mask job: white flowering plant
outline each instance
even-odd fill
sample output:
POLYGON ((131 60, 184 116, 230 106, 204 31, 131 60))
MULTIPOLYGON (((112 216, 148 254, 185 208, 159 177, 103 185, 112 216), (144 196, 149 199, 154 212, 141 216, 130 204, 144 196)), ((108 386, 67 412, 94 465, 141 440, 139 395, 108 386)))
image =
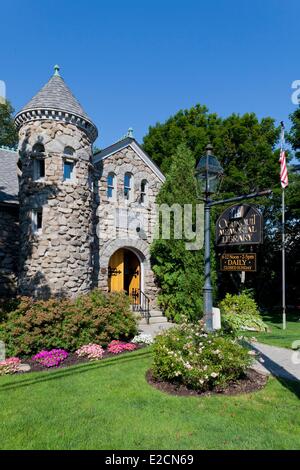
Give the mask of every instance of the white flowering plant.
POLYGON ((145 344, 149 345, 153 343, 153 339, 151 335, 149 334, 139 334, 134 337, 131 342, 137 344, 145 344))
POLYGON ((236 380, 242 377, 253 360, 248 353, 248 349, 244 348, 236 339, 225 335, 221 332, 207 333, 204 329, 203 322, 196 324, 184 323, 176 326, 157 336, 154 343, 154 358, 152 371, 155 378, 169 382, 183 384, 188 387, 196 390, 203 391, 211 390, 217 386, 224 387, 230 380, 236 380))

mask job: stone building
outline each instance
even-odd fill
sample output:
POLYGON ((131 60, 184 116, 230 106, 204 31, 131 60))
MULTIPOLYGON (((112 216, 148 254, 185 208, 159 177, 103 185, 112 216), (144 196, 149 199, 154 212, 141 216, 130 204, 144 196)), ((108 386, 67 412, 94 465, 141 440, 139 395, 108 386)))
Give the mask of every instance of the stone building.
POLYGON ((164 178, 163 174, 132 136, 131 129, 122 140, 93 155, 93 144, 98 134, 97 128, 85 112, 60 75, 57 66, 55 72, 48 82, 37 94, 15 117, 15 124, 19 133, 19 143, 17 151, 0 148, 1 171, 0 176, 0 295, 9 295, 17 291, 21 294, 44 298, 51 296, 75 296, 98 286, 105 291, 126 291, 135 303, 141 303, 143 298, 148 298, 153 307, 158 293, 150 263, 150 247, 156 224, 155 200, 164 178))

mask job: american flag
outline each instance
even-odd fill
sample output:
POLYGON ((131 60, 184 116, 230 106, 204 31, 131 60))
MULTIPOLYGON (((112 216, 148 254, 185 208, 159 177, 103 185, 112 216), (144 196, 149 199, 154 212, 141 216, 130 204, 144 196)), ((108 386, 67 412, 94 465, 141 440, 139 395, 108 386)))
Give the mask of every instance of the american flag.
POLYGON ((282 121, 281 124, 281 130, 282 128, 281 137, 281 143, 280 160, 279 158, 280 166, 280 177, 281 185, 283 189, 287 187, 288 185, 288 174, 286 162, 286 153, 284 149, 284 125, 282 121))

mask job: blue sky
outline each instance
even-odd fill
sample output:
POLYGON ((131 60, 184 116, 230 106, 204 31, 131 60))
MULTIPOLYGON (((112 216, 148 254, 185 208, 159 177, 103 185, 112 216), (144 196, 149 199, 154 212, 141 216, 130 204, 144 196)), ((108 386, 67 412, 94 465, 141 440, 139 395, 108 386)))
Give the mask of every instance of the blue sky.
POLYGON ((288 116, 295 108, 291 101, 291 83, 300 78, 299 61, 299 31, 300 3, 295 0, 217 0, 213 1, 179 0, 84 0, 16 0, 0 2, 0 80, 6 81, 8 97, 17 111, 48 81, 57 62, 61 68, 61 74, 99 129, 101 135, 96 144, 102 148, 119 139, 131 125, 137 138, 140 142, 150 126, 165 120, 180 109, 200 103, 207 105, 210 111, 226 116, 232 113, 256 112, 259 117, 270 116, 287 122, 288 116))

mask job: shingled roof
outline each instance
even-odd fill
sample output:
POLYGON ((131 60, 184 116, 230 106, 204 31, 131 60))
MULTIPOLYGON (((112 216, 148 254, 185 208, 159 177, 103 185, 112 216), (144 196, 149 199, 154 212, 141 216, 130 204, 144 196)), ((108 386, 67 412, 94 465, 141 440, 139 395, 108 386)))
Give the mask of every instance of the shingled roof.
POLYGON ((94 142, 98 133, 95 125, 86 113, 63 79, 59 74, 59 67, 55 65, 55 73, 46 84, 17 114, 15 118, 15 123, 18 129, 25 122, 42 118, 47 119, 53 118, 56 120, 62 120, 74 123, 84 129, 91 137, 94 142))
POLYGON ((16 151, 3 148, 0 147, 0 203, 7 203, 18 204, 18 185, 17 168, 18 154, 16 151))
POLYGON ((88 120, 91 120, 85 112, 80 104, 64 81, 62 77, 58 75, 53 75, 45 86, 22 108, 21 112, 34 109, 39 109, 43 108, 48 109, 54 109, 67 112, 71 114, 75 114, 88 120))

